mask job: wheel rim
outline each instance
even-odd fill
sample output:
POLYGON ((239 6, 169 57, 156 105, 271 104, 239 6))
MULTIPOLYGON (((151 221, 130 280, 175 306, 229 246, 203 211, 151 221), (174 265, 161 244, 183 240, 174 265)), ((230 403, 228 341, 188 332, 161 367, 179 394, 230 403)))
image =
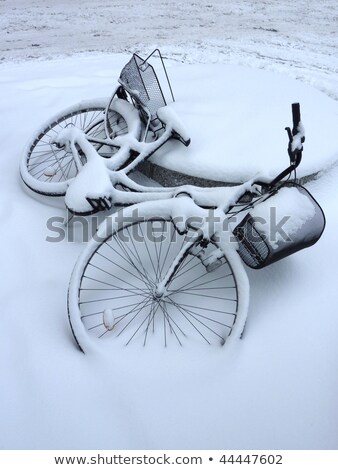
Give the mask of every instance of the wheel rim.
MULTIPOLYGON (((222 346, 231 334, 236 322, 238 313, 238 291, 234 274, 227 260, 223 256, 222 265, 212 272, 208 272, 198 257, 189 253, 180 264, 169 285, 165 297, 155 298, 156 283, 162 279, 181 248, 193 233, 179 234, 171 221, 158 219, 127 226, 116 232, 97 248, 89 260, 83 272, 78 293, 78 307, 82 323, 88 334, 105 342, 113 340, 124 345, 136 342, 143 345, 158 343, 165 346, 172 344, 182 345, 190 341, 222 346)), ((217 247, 210 243, 206 249, 206 258, 217 247)))
MULTIPOLYGON (((104 117, 104 112, 105 108, 101 107, 94 108, 88 108, 68 113, 54 122, 42 132, 37 137, 32 144, 28 153, 26 165, 29 175, 36 180, 43 183, 63 183, 75 177, 78 171, 73 158, 72 153, 68 152, 63 148, 59 149, 54 145, 49 142, 63 129, 70 126, 76 126, 85 131, 90 137, 105 138, 104 117)), ((108 119, 110 128, 115 136, 126 134, 128 130, 126 121, 120 114, 110 109, 108 119)), ((93 144, 100 155, 107 158, 111 156, 119 150, 117 148, 93 144)))

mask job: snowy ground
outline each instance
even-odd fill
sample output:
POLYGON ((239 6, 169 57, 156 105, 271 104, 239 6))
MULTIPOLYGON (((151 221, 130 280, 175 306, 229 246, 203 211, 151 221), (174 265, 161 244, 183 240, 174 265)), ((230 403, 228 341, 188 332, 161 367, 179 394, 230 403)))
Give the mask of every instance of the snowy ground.
POLYGON ((290 0, 277 1, 269 0, 261 1, 243 0, 239 2, 219 0, 201 0, 190 3, 173 0, 162 1, 144 0, 107 1, 103 0, 76 0, 72 2, 45 0, 0 0, 0 25, 3 36, 0 46, 0 60, 45 58, 82 52, 125 52, 144 51, 145 45, 159 47, 166 54, 185 62, 227 62, 280 71, 308 82, 337 98, 338 40, 337 28, 338 6, 336 0, 327 0, 320 2, 313 0, 294 1, 290 0))
POLYGON ((201 176, 215 181, 236 182, 243 182, 255 176, 259 172, 271 178, 289 165, 287 150, 288 139, 284 127, 292 125, 291 103, 299 101, 306 135, 303 161, 297 171, 298 177, 304 177, 328 170, 338 161, 338 102, 304 83, 276 73, 226 64, 213 64, 207 66, 203 64, 186 65, 174 66, 169 69, 171 80, 176 92, 175 109, 185 124, 191 136, 191 144, 188 149, 172 143, 160 149, 151 160, 158 165, 193 176, 201 176), (201 95, 201 90, 208 90, 205 94, 201 95))
MULTIPOLYGON (((104 360, 79 353, 73 343, 66 316, 66 291, 71 270, 82 247, 81 243, 49 243, 45 242, 47 218, 64 214, 63 209, 28 196, 19 181, 18 166, 24 144, 35 128, 57 110, 80 99, 106 95, 111 88, 111 77, 115 77, 128 56, 95 56, 11 64, 8 59, 26 59, 30 56, 49 58, 56 55, 92 50, 112 49, 113 36, 103 36, 108 27, 105 12, 111 8, 102 0, 102 16, 95 25, 92 13, 86 10, 86 2, 68 27, 62 12, 69 18, 77 3, 50 5, 50 14, 44 17, 48 4, 1 1, 1 19, 10 42, 1 45, 4 63, 1 67, 0 105, 1 113, 1 217, 3 229, 1 237, 1 292, 0 367, 2 378, 0 397, 1 449, 22 448, 88 448, 183 448, 187 449, 270 448, 338 449, 337 362, 338 358, 336 305, 338 301, 336 285, 337 249, 337 167, 308 186, 325 210, 328 228, 317 245, 260 272, 248 271, 251 285, 251 304, 245 336, 229 354, 204 348, 193 356, 184 348, 179 356, 168 351, 158 357, 142 351, 137 357, 125 350, 119 356, 104 360)), ((171 2, 156 4, 152 11, 150 0, 145 10, 143 1, 130 12, 128 2, 114 6, 114 30, 124 27, 114 51, 141 48, 142 43, 163 45, 167 54, 187 62, 229 62, 278 71, 299 78, 337 99, 336 56, 337 2, 254 2, 229 3, 210 1, 201 9, 202 2, 193 5, 200 14, 188 16, 186 3, 171 2), (201 30, 193 16, 202 18, 204 39, 201 43, 201 30), (177 29, 176 40, 171 38, 173 29, 177 29), (220 10, 233 13, 221 17, 220 10), (130 26, 125 28, 126 10, 130 26), (143 22, 134 20, 142 14, 143 22), (152 25, 157 21, 157 35, 152 25)), ((183 97, 182 82, 176 91, 183 97)), ((206 66, 207 73, 212 74, 213 68, 206 66)))

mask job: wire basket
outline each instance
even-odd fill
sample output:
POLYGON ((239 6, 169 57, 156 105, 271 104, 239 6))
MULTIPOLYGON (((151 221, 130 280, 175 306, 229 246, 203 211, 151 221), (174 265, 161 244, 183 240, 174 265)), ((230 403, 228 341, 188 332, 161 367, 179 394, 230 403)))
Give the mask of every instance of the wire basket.
POLYGON ((157 119, 156 113, 159 108, 165 106, 167 103, 161 86, 155 71, 154 67, 150 64, 149 59, 157 52, 159 55, 161 62, 168 84, 172 99, 174 102, 174 98, 170 83, 160 50, 156 49, 145 59, 136 54, 134 54, 128 63, 124 67, 121 72, 119 79, 119 82, 141 108, 148 110, 152 121, 157 119))
MULTIPOLYGON (((325 217, 321 207, 309 192, 303 187, 295 183, 284 183, 271 196, 251 210, 236 227, 233 232, 239 244, 238 252, 245 264, 254 269, 260 269, 305 248, 310 247, 318 241, 325 229, 325 217), (278 234, 273 230, 276 214, 278 208, 282 212, 285 222, 279 229, 278 234), (263 204, 274 210, 267 212, 265 216, 257 210, 263 204), (290 188, 294 190, 290 195, 290 188)), ((274 225, 278 228, 278 223, 274 225)))
POLYGON ((245 264, 252 268, 257 269, 265 266, 270 254, 270 248, 265 238, 256 228, 254 219, 248 214, 238 226, 234 229, 234 234, 239 244, 238 252, 245 264))

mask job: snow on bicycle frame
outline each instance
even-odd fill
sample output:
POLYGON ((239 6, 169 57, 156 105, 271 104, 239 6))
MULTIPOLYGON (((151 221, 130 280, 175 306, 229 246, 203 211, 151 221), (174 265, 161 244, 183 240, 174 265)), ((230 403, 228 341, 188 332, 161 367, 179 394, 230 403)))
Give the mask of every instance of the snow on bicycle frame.
POLYGON ((99 345, 110 352, 110 342, 103 339, 111 338, 121 346, 139 340, 144 345, 157 336, 149 333, 159 330, 165 346, 172 342, 181 346, 187 339, 215 345, 224 345, 241 336, 246 320, 249 301, 249 283, 241 261, 254 268, 261 268, 312 245, 318 241, 325 227, 325 217, 321 208, 308 191, 295 183, 285 182, 285 178, 294 173, 301 161, 305 133, 300 118, 299 103, 292 106, 294 126, 292 130, 288 127, 290 165, 271 181, 261 181, 257 178, 235 187, 203 188, 188 185, 175 188, 147 188, 133 183, 124 171, 114 172, 115 181, 110 192, 111 200, 129 206, 106 218, 75 264, 68 291, 68 311, 71 328, 76 342, 82 351, 98 350, 99 345), (279 208, 288 218, 284 231, 285 238, 281 232, 273 239, 269 230, 262 229, 258 222, 269 222, 271 208, 279 208), (116 189, 117 184, 131 190, 126 192, 116 189))
POLYGON ((66 192, 65 201, 67 208, 73 213, 86 215, 110 208, 116 199, 112 195, 113 190, 112 185, 117 183, 116 171, 121 170, 126 174, 135 169, 137 165, 147 159, 160 147, 171 138, 179 139, 186 147, 190 143, 190 139, 183 125, 173 110, 167 106, 162 89, 153 67, 148 61, 151 56, 158 52, 168 84, 172 100, 174 99, 168 76, 160 52, 156 49, 145 61, 135 54, 122 70, 119 80, 120 86, 116 89, 107 105, 105 113, 105 139, 89 136, 78 128, 74 127, 63 129, 52 141, 59 147, 63 147, 73 154, 74 161, 78 171, 77 176, 70 182, 66 192), (123 115, 131 132, 116 136, 109 125, 109 113, 111 109, 123 115), (110 158, 102 159, 91 144, 106 146, 118 147, 120 149, 110 158), (137 131, 140 117, 144 124, 143 138, 140 140, 141 131, 137 131), (148 133, 151 129, 154 138, 147 140, 148 133), (83 157, 79 157, 79 151, 83 157))
MULTIPOLYGON (((173 96, 171 87, 161 54, 156 50, 145 61, 135 54, 121 72, 120 83, 115 89, 111 98, 86 100, 58 113, 37 130, 32 139, 28 142, 20 164, 20 174, 27 187, 39 194, 51 196, 65 196, 70 186, 87 165, 87 160, 77 141, 81 139, 78 130, 82 131, 86 138, 94 147, 98 155, 97 161, 98 173, 103 173, 103 167, 113 172, 122 169, 127 173, 135 168, 139 163, 148 158, 169 139, 174 138, 180 140, 186 147, 190 142, 190 138, 171 106, 166 105, 167 101, 164 96, 168 94, 163 91, 154 69, 149 63, 149 58, 158 52, 172 100, 173 96), (71 150, 75 146, 79 154, 79 159, 71 150), (63 130, 63 135, 58 135, 63 130)), ((92 180, 98 179, 95 194, 100 197, 100 177, 95 178, 95 164, 91 163, 92 180)), ((88 206, 87 212, 95 212, 95 207, 88 206)), ((85 213, 84 208, 80 207, 78 212, 85 213)), ((105 189, 101 196, 105 197, 105 189)), ((87 204, 85 193, 83 198, 87 204)), ((86 186, 84 180, 82 186, 86 186)))

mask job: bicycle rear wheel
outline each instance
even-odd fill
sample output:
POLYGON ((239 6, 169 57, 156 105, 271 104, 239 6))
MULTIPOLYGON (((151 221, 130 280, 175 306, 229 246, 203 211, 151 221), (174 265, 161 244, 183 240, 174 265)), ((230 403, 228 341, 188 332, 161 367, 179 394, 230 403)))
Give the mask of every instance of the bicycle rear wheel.
POLYGON ((187 342, 221 346, 242 333, 247 313, 248 285, 246 276, 237 253, 232 251, 231 260, 223 253, 220 266, 210 273, 195 252, 205 249, 205 260, 219 246, 211 241, 206 249, 198 245, 181 260, 164 296, 160 299, 156 294, 156 284, 162 279, 180 250, 189 239, 191 232, 179 233, 170 217, 164 215, 160 209, 148 220, 141 220, 143 207, 150 207, 148 202, 137 206, 137 218, 133 208, 123 209, 115 219, 108 219, 100 233, 107 233, 103 240, 91 240, 74 268, 68 292, 68 307, 69 319, 75 340, 83 353, 95 347, 108 348, 136 343, 140 345, 158 344, 162 346, 183 345, 187 342))
MULTIPOLYGON (((70 180, 76 176, 78 171, 74 161, 72 153, 63 148, 58 148, 51 142, 63 128, 75 126, 83 130, 88 136, 100 139, 106 139, 105 127, 104 123, 107 100, 103 99, 97 99, 86 102, 82 102, 60 113, 43 126, 26 148, 20 167, 20 173, 24 182, 29 188, 38 193, 51 196, 61 196, 65 194, 70 180)), ((109 127, 113 134, 109 137, 114 137, 126 134, 130 131, 128 124, 128 112, 131 106, 127 101, 124 108, 119 105, 119 111, 114 110, 114 100, 108 116, 109 127)), ((109 158, 118 152, 119 148, 94 143, 94 147, 102 157, 109 158)), ((139 133, 137 126, 133 126, 133 136, 139 139, 139 133)))

